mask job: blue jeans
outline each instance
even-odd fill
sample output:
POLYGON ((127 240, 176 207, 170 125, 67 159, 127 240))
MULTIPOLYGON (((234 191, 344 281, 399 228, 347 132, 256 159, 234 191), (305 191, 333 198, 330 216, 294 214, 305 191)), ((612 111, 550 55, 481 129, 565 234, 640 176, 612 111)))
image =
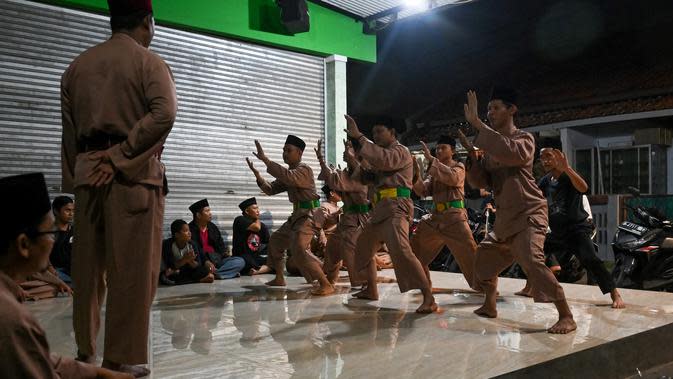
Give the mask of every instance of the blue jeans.
POLYGON ((221 279, 229 279, 237 277, 242 270, 245 266, 245 261, 243 258, 236 256, 231 256, 233 257, 228 257, 222 260, 221 265, 215 270, 215 275, 221 279))
POLYGON ((63 268, 55 268, 59 278, 64 282, 72 287, 72 280, 70 276, 66 273, 65 272, 63 268))

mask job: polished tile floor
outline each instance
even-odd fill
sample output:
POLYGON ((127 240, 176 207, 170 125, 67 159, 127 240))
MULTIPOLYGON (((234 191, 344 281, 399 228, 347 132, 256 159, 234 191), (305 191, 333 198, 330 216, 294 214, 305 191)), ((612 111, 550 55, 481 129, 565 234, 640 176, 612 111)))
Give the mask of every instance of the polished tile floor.
MULTIPOLYGON (((151 365, 153 378, 370 378, 491 377, 612 341, 673 322, 673 294, 623 290, 628 309, 614 310, 610 308, 609 296, 602 296, 597 286, 563 285, 578 324, 578 332, 567 335, 551 335, 544 331, 555 322, 556 314, 552 304, 536 304, 530 299, 514 296, 513 292, 524 286, 522 280, 500 279, 499 319, 477 318, 472 312, 483 300, 482 296, 470 292, 461 275, 433 272, 433 285, 443 289, 436 297, 444 312, 420 316, 413 312, 422 298, 416 291, 401 295, 396 284, 379 284, 381 298, 378 302, 352 299, 345 284, 331 297, 310 297, 310 287, 299 278, 289 278, 288 288, 269 288, 263 284, 270 276, 246 277, 213 283, 160 288, 152 310, 151 365)), ((45 329, 53 351, 72 356, 75 350, 71 321, 71 298, 59 298, 28 304, 45 329)), ((379 275, 395 277, 390 270, 379 275)))

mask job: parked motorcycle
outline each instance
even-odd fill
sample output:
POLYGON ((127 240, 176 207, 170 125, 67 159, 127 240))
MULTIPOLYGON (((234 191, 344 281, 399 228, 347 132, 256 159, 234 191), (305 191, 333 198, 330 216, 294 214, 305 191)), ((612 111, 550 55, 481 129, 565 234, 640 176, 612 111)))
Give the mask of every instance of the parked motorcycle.
MULTIPOLYGON (((650 290, 658 290, 669 291, 673 290, 673 225, 670 220, 664 220, 656 209, 648 209, 642 206, 633 207, 625 203, 627 208, 633 212, 635 220, 621 222, 613 238, 612 247, 615 257, 615 266, 612 272, 617 287, 650 290)), ((639 190, 629 186, 629 192, 636 198, 640 196, 639 190)))

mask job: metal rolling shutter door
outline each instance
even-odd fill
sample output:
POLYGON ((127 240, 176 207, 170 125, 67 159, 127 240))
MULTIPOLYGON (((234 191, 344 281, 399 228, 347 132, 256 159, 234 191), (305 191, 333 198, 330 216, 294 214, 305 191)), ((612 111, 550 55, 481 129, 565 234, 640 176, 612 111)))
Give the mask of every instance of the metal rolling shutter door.
MULTIPOLYGON (((286 134, 296 134, 308 142, 305 159, 318 173, 318 167, 312 148, 324 134, 324 63, 323 58, 158 26, 151 48, 167 60, 175 77, 179 101, 178 118, 168 139, 162 159, 166 165, 171 191, 166 202, 165 228, 176 218, 191 219, 188 205, 204 196, 209 199, 216 223, 230 239, 232 219, 240 213, 236 205, 246 197, 257 196, 266 222, 276 229, 292 211, 285 195, 262 197, 244 160, 254 149, 254 139, 259 139, 272 159, 282 161, 281 152, 286 134)), ((0 63, 0 176, 36 171, 44 171, 51 193, 60 192, 60 111, 59 88, 61 74, 77 54, 109 37, 108 17, 26 1, 0 0, 0 53, 3 58, 0 63)), ((263 173, 263 165, 256 165, 263 173)))

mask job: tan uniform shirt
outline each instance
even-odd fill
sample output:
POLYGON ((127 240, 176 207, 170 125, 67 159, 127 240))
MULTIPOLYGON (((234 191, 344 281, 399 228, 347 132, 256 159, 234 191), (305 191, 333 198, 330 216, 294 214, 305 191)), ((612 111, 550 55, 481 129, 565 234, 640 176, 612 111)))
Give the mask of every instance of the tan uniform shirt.
MULTIPOLYGON (((413 158, 407 147, 396 141, 387 147, 382 147, 375 144, 364 136, 359 138, 360 148, 357 153, 369 163, 372 167, 373 179, 372 186, 378 190, 385 188, 405 187, 411 189, 413 186, 413 158)), ((413 205, 410 199, 399 199, 384 199, 376 204, 372 213, 371 223, 378 223, 403 211, 406 213, 410 220, 413 216, 413 205)), ((362 178, 362 171, 355 173, 362 178)))
POLYGON ((323 168, 318 176, 318 180, 324 180, 327 185, 333 190, 339 192, 345 205, 367 204, 369 202, 367 185, 363 184, 355 178, 354 179, 352 171, 350 174, 348 171, 335 169, 334 170, 323 168))
MULTIPOLYGON (((318 177, 319 180, 324 180, 331 189, 340 193, 345 207, 353 205, 361 205, 369 203, 368 192, 368 187, 360 182, 354 177, 354 173, 346 170, 329 169, 323 167, 318 177)), ((341 218, 341 223, 350 226, 364 225, 368 218, 367 214, 360 213, 344 212, 341 218)))
POLYGON ((96 378, 96 367, 50 353, 45 333, 35 319, 27 309, 21 305, 23 301, 21 289, 13 280, 4 273, 0 271, 0 370, 2 378, 96 378))
POLYGON ((496 202, 497 214, 494 229, 495 236, 501 240, 505 239, 525 229, 532 223, 545 228, 547 224, 547 203, 532 174, 532 170, 535 148, 535 140, 531 134, 518 129, 510 136, 506 136, 489 128, 481 131, 475 140, 474 145, 484 150, 486 155, 477 162, 473 162, 468 169, 468 180, 474 188, 492 188, 496 202))
POLYGON ((414 185, 414 191, 421 196, 432 196, 435 203, 442 203, 464 199, 465 166, 462 163, 454 161, 451 166, 446 165, 435 158, 432 161, 428 169, 428 175, 424 181, 417 181, 414 185))
MULTIPOLYGON (((270 183, 266 180, 258 181, 257 184, 264 193, 268 195, 273 195, 287 191, 289 202, 294 203, 304 201, 318 200, 320 198, 316 191, 315 183, 312 168, 306 164, 302 162, 293 167, 286 168, 275 162, 270 162, 267 168, 267 172, 277 179, 270 183)), ((298 208, 293 212, 292 216, 304 215, 313 213, 314 210, 298 208)))
POLYGON ((100 135, 111 135, 126 139, 110 149, 112 162, 125 181, 162 186, 164 169, 156 156, 173 126, 177 110, 176 90, 170 69, 160 57, 139 44, 125 33, 114 33, 109 40, 87 50, 75 59, 62 76, 61 86, 62 122, 62 158, 63 192, 73 192, 74 187, 86 184, 88 175, 97 162, 88 159, 89 153, 83 153, 80 145, 87 139, 101 139, 100 135))

